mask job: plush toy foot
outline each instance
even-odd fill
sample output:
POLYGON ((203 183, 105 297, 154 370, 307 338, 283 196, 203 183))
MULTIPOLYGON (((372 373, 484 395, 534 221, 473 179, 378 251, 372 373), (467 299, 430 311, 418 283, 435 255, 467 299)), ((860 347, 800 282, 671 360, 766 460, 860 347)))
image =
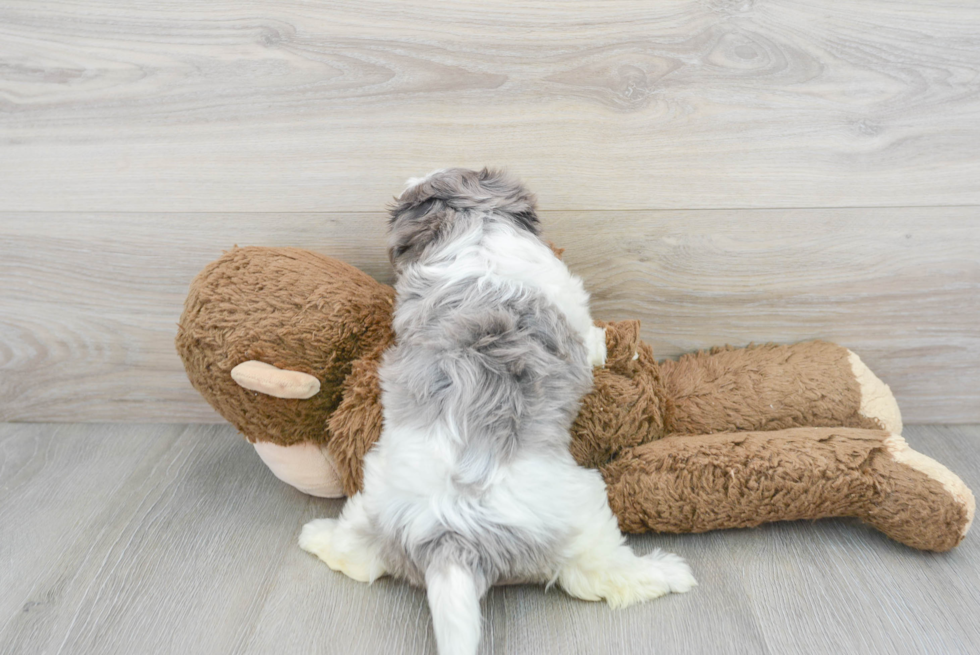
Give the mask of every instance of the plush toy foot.
POLYGON ((877 458, 876 467, 889 486, 886 493, 868 505, 864 514, 860 518, 895 539, 913 547, 927 550, 946 551, 958 545, 970 529, 975 512, 975 498, 963 481, 942 464, 923 454, 912 450, 901 436, 891 435, 884 440, 884 449, 888 456, 877 458))
POLYGON ((257 453, 277 478, 303 492, 313 496, 328 498, 344 497, 344 490, 332 455, 324 448, 312 443, 305 442, 289 446, 282 446, 269 442, 257 442, 253 444, 257 453))
POLYGON ((863 362, 858 355, 848 349, 850 365, 860 388, 861 397, 859 413, 863 416, 877 421, 883 429, 894 434, 901 434, 903 426, 900 412, 897 402, 888 385, 881 381, 863 362))
POLYGON ((737 527, 750 527, 772 521, 846 516, 859 518, 900 542, 921 550, 946 551, 956 546, 968 532, 976 509, 973 494, 957 476, 933 459, 909 449, 902 438, 884 431, 853 428, 798 428, 780 431, 729 433, 695 436, 672 436, 623 451, 618 459, 603 468, 610 504, 624 531, 698 532, 737 527))

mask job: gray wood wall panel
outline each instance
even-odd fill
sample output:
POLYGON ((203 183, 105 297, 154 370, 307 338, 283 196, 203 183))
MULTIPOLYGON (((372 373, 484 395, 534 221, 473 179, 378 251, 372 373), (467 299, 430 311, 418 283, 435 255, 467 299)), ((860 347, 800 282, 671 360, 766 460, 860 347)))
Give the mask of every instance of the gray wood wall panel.
POLYGON ((0 210, 143 211, 374 211, 404 178, 448 165, 506 165, 526 177, 549 209, 617 209, 956 205, 980 203, 980 92, 980 6, 963 1, 814 3, 738 0, 579 3, 511 0, 486 5, 388 0, 317 3, 295 1, 130 3, 9 0, 0 7, 0 210))
MULTIPOLYGON (((964 422, 980 420, 980 209, 936 208, 594 212, 544 212, 546 235, 566 248, 565 259, 593 292, 594 316, 610 320, 637 318, 643 321, 643 335, 663 358, 723 343, 739 345, 770 340, 786 343, 821 337, 853 348, 895 391, 908 422, 964 422)), ((220 420, 190 387, 172 345, 175 328, 190 281, 202 267, 232 245, 302 246, 341 258, 388 282, 391 274, 384 253, 385 220, 383 214, 240 214, 0 213, 0 420, 111 421, 220 420)))
POLYGON ((392 0, 122 3, 103 0, 10 0, 0 5, 0 420, 218 420, 186 383, 170 343, 188 282, 201 267, 232 244, 304 245, 340 257, 386 280, 381 211, 406 178, 445 165, 508 166, 536 191, 549 228, 594 292, 597 317, 643 319, 647 337, 664 357, 716 344, 827 338, 854 347, 895 390, 909 421, 980 421, 980 311, 977 299, 980 228, 980 5, 960 0, 833 3, 737 0, 583 3, 505 0, 487 5, 392 0))

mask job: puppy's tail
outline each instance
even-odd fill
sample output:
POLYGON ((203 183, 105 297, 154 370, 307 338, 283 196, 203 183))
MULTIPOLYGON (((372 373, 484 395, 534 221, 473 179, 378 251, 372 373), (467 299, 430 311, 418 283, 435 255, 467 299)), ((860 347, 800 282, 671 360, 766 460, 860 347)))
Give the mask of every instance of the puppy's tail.
POLYGON ((428 601, 432 617, 439 655, 475 655, 481 635, 480 599, 486 589, 486 584, 480 576, 463 565, 444 561, 431 563, 425 574, 428 601))

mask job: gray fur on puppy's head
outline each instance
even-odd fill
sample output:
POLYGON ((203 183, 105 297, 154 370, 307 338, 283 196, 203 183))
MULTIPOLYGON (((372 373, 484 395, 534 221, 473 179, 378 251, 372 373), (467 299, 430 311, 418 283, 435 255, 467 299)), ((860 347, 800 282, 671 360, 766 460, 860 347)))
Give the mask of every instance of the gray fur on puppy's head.
POLYGON ((536 199, 520 182, 501 171, 484 168, 480 171, 458 168, 437 171, 411 184, 396 200, 390 211, 389 258, 397 270, 406 264, 417 260, 429 246, 445 240, 454 232, 453 228, 461 219, 482 220, 495 217, 508 219, 517 227, 528 231, 537 236, 540 232, 539 221, 535 211, 536 199))

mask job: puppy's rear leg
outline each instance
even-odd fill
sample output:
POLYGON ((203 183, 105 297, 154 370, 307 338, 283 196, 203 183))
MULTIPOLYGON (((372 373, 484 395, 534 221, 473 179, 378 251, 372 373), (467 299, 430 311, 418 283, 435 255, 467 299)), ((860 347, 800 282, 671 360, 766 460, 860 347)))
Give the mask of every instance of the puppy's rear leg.
POLYGON ((387 573, 376 542, 370 538, 369 519, 363 507, 363 499, 361 494, 355 494, 347 502, 339 519, 316 519, 304 525, 299 538, 299 547, 315 555, 323 561, 332 569, 343 573, 356 580, 370 583, 387 573))
POLYGON ((584 600, 604 600, 612 607, 623 607, 671 593, 685 593, 697 584, 688 565, 677 555, 656 551, 644 557, 637 557, 627 545, 607 504, 599 516, 593 515, 593 522, 583 526, 579 536, 570 544, 568 560, 559 572, 557 583, 571 595, 584 600))

